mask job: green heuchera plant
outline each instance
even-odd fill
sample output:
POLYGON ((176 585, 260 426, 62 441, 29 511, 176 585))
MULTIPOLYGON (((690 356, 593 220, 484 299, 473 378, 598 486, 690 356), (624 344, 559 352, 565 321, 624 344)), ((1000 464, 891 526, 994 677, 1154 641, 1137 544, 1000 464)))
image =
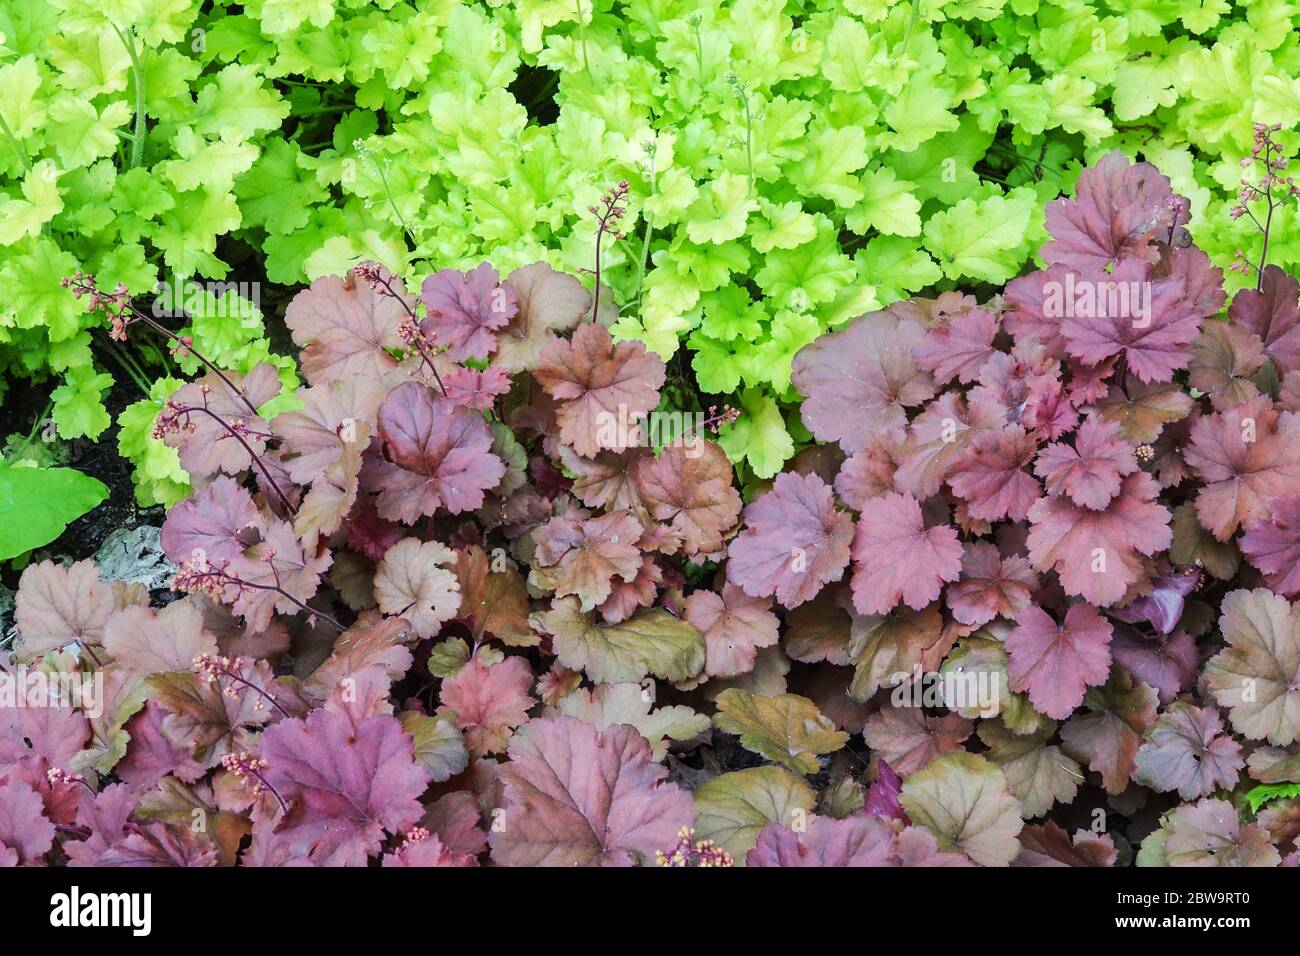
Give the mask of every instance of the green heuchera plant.
MULTIPOLYGON (((129 0, 88 5, 63 0, 3 0, 0 5, 0 302, 0 366, 5 382, 18 378, 54 379, 52 418, 60 438, 97 437, 112 423, 102 400, 120 372, 160 403, 158 373, 193 374, 193 359, 173 359, 149 343, 125 347, 91 335, 97 322, 59 281, 79 268, 95 275, 105 285, 144 295, 165 281, 187 306, 182 330, 204 349, 235 369, 270 360, 280 366, 288 385, 295 382, 290 360, 272 355, 255 301, 241 296, 241 288, 196 284, 191 277, 225 278, 231 269, 216 253, 219 236, 258 225, 271 209, 254 197, 237 197, 235 181, 264 155, 265 140, 290 115, 290 102, 267 83, 257 62, 220 64, 205 56, 207 20, 196 3, 129 0)), ((153 409, 125 412, 122 446, 136 462, 141 501, 174 501, 185 490, 174 455, 143 444, 131 425, 156 414, 153 409)), ((279 138, 269 143, 269 155, 279 155, 286 145, 279 138)))
MULTIPOLYGON (((331 141, 312 153, 318 177, 342 198, 312 208, 304 223, 267 225, 268 273, 282 283, 342 270, 365 256, 410 277, 429 264, 468 266, 486 256, 504 270, 541 258, 569 270, 590 270, 597 227, 586 210, 611 181, 630 182, 625 237, 608 245, 602 273, 622 311, 614 334, 642 340, 666 358, 685 346, 699 391, 729 395, 747 413, 721 438, 730 456, 759 478, 771 476, 807 437, 790 409, 790 359, 799 348, 850 317, 924 289, 1004 282, 1024 269, 1042 239, 1042 202, 1071 188, 1081 164, 1115 148, 1158 163, 1192 204, 1195 239, 1219 264, 1228 264, 1250 228, 1229 218, 1256 120, 1292 126, 1300 117, 1294 77, 1300 61, 1293 11, 1284 4, 1192 5, 1147 0, 1041 5, 1035 2, 836 2, 524 0, 510 3, 389 5, 252 3, 215 26, 218 56, 262 56, 269 74, 355 88, 357 111, 344 113, 331 141)), ((1293 208, 1286 209, 1271 259, 1286 268, 1300 260, 1293 208)), ((237 189, 268 190, 279 169, 265 159, 238 180, 237 189)))

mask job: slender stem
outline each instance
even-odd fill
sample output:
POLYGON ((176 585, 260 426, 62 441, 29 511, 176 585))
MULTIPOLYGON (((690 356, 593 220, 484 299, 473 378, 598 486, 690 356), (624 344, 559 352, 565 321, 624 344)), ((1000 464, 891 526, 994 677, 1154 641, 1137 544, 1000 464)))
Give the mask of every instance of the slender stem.
POLYGON ((295 119, 300 119, 317 115, 330 114, 345 112, 354 108, 347 104, 337 104, 339 105, 323 106, 308 110, 302 111, 295 111, 293 115, 295 119))
POLYGON ((228 434, 239 442, 251 459, 257 466, 289 514, 296 515, 297 510, 280 487, 259 455, 252 448, 238 431, 219 415, 205 406, 199 405, 182 406, 177 409, 178 414, 186 414, 197 411, 203 413, 219 424, 228 434))
POLYGON ((289 810, 288 805, 279 792, 258 770, 249 770, 248 772, 255 776, 259 781, 275 798, 280 807, 283 814, 288 814, 289 810))
MULTIPOLYGON (((643 298, 645 276, 648 268, 648 260, 650 244, 653 228, 649 212, 643 208, 642 212, 645 217, 642 246, 638 264, 637 295, 637 314, 641 314, 643 298)), ((648 202, 657 195, 657 170, 656 166, 657 146, 652 142, 646 150, 647 154, 649 189, 648 202)))
POLYGON ((746 153, 748 173, 749 197, 752 198, 754 194, 755 181, 752 150, 752 120, 749 102, 749 93, 747 87, 734 72, 727 74, 734 92, 744 111, 746 132, 746 153))
POLYGON ((109 339, 111 354, 135 385, 146 398, 149 394, 149 388, 142 372, 134 361, 130 360, 126 352, 113 340, 109 339))
POLYGON ((32 427, 23 439, 21 445, 14 449, 14 456, 18 457, 32 445, 50 413, 53 405, 53 401, 47 400, 46 404, 39 416, 35 419, 32 427))
POLYGON ((255 417, 259 414, 256 408, 243 390, 235 385, 223 371, 197 351, 182 337, 166 328, 154 319, 132 305, 131 310, 135 316, 137 321, 142 321, 147 325, 176 343, 218 377, 249 409, 255 417))
POLYGON ((408 241, 412 247, 419 246, 396 204, 389 186, 383 166, 375 156, 368 150, 363 149, 360 153, 370 159, 375 168, 384 189, 386 201, 398 220, 408 241))
POLYGON ((15 151, 27 172, 31 172, 32 168, 30 159, 2 115, 0 115, 0 129, 7 137, 11 142, 15 151))
POLYGON ((910 13, 900 54, 900 58, 905 57, 907 54, 914 25, 917 19, 919 11, 919 0, 912 0, 910 13))
POLYGON ((222 666, 219 671, 226 676, 259 694, 267 700, 280 712, 283 717, 288 718, 292 716, 269 692, 231 670, 222 666))
POLYGON ((82 648, 94 662, 97 667, 101 667, 103 666, 102 662, 94 652, 92 647, 85 642, 79 640, 78 643, 82 648))
POLYGON ((598 322, 601 276, 601 262, 602 242, 606 224, 602 220, 598 228, 596 240, 592 323, 598 322))
POLYGON ((744 95, 744 109, 746 121, 746 152, 748 172, 749 198, 753 197, 755 189, 755 179, 752 150, 752 122, 748 94, 744 95))
POLYGON ((292 603, 311 618, 319 618, 341 633, 345 632, 346 628, 330 615, 312 608, 283 589, 279 584, 273 585, 265 585, 228 575, 238 587, 245 587, 257 590, 272 591, 277 593, 292 603))
POLYGON ((647 216, 644 229, 642 247, 638 265, 637 298, 637 311, 640 316, 643 297, 645 275, 646 275, 650 243, 653 230, 649 217, 647 216))
POLYGON ((612 190, 602 197, 601 204, 602 208, 589 207, 590 211, 597 217, 598 227, 595 239, 595 260, 592 323, 598 322, 602 268, 601 264, 603 239, 606 232, 612 232, 616 240, 627 238, 620 231, 612 227, 618 223, 626 212, 626 206, 619 205, 627 200, 629 189, 627 181, 620 181, 612 190))
POLYGON ((143 151, 147 129, 145 113, 145 90, 144 75, 137 52, 132 28, 125 32, 113 23, 113 28, 126 48, 132 65, 132 71, 135 84, 135 117, 132 149, 129 168, 137 168, 143 159, 143 151))
MULTIPOLYGON (((398 301, 418 328, 419 318, 403 297, 393 289, 388 279, 381 275, 377 279, 389 295, 398 301)), ((421 342, 417 338, 413 344, 421 356, 423 362, 432 373, 444 397, 448 394, 434 363, 432 357, 428 355, 421 342)))
POLYGON ((701 20, 697 14, 691 21, 695 37, 696 45, 697 62, 699 74, 699 79, 702 85, 704 81, 704 58, 702 46, 701 25, 701 20))
POLYGON ((1265 144, 1265 165, 1268 184, 1267 197, 1267 210, 1265 222, 1262 228, 1263 238, 1260 258, 1257 273, 1257 291, 1262 291, 1263 278, 1269 247, 1271 224, 1275 206, 1272 189, 1271 140, 1265 144))
POLYGON ((578 27, 584 65, 584 69, 590 79, 591 74, 587 47, 585 25, 581 0, 576 0, 575 4, 577 12, 578 27))

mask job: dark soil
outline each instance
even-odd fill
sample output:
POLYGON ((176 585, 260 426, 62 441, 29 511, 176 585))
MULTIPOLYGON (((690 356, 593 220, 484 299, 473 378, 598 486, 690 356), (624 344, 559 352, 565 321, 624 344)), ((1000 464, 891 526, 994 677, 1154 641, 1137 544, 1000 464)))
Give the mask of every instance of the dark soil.
MULTIPOLYGON (((162 508, 140 509, 135 505, 131 464, 118 454, 116 418, 121 409, 140 398, 129 382, 119 382, 105 397, 105 404, 114 422, 97 440, 77 439, 64 443, 70 453, 65 465, 98 479, 108 488, 109 496, 95 508, 70 524, 59 538, 37 551, 35 557, 57 556, 79 560, 92 557, 107 537, 116 529, 161 523, 162 508)), ((54 383, 35 385, 11 385, 0 413, 0 438, 11 433, 29 433, 45 406, 54 383)), ((0 568, 0 581, 12 588, 16 587, 19 572, 0 568)))
MULTIPOLYGON (((118 426, 114 424, 93 443, 88 443, 66 464, 103 482, 109 490, 109 497, 97 507, 72 523, 58 539, 49 546, 49 550, 78 560, 91 557, 110 534, 121 527, 129 528, 144 524, 158 524, 163 516, 161 508, 139 509, 135 503, 131 464, 119 455, 117 445, 118 426)), ((115 416, 117 411, 110 402, 110 412, 115 416)))

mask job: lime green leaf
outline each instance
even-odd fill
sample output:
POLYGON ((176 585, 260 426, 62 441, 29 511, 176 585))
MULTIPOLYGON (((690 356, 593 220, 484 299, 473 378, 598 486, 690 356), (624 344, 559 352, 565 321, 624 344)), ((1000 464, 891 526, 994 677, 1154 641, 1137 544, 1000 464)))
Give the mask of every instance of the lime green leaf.
POLYGON ((1251 808, 1252 813, 1258 813, 1261 807, 1274 800, 1300 797, 1300 783, 1277 783, 1257 786, 1246 793, 1245 797, 1251 808))
POLYGON ((749 196, 749 184, 745 176, 725 172, 702 188, 697 199, 691 206, 684 221, 689 238, 695 243, 722 243, 744 235, 748 214, 758 208, 758 202, 749 196))
POLYGON ((924 238, 926 248, 936 257, 945 275, 951 278, 968 278, 1001 284, 1016 274, 1023 259, 1022 250, 1030 243, 1036 243, 1037 231, 1034 227, 1036 218, 1041 217, 1037 198, 1033 190, 1023 187, 1013 190, 1007 196, 993 195, 981 200, 966 198, 950 209, 935 214, 925 225, 924 238))
POLYGON ((854 173, 868 162, 865 134, 860 126, 848 126, 840 129, 826 129, 817 134, 805 158, 790 170, 790 181, 802 191, 826 198, 842 206, 852 206, 863 197, 863 187, 854 173))
POLYGON ((741 415, 734 423, 720 431, 718 440, 732 462, 746 461, 758 478, 772 478, 794 453, 794 444, 787 430, 779 408, 774 400, 757 389, 745 389, 741 401, 741 415))
POLYGON ((0 117, 9 128, 11 134, 19 140, 26 140, 44 123, 46 115, 46 105, 37 95, 41 82, 36 59, 29 55, 0 67, 0 117))
POLYGON ((59 436, 66 439, 80 437, 97 438, 110 423, 110 418, 101 401, 101 396, 113 383, 113 377, 106 373, 97 373, 92 366, 80 366, 69 369, 62 385, 55 389, 51 396, 53 403, 53 416, 59 436))
POLYGON ((112 156, 119 142, 116 131, 131 120, 133 114, 129 104, 121 100, 108 103, 99 111, 92 103, 79 95, 65 94, 57 98, 49 107, 49 118, 52 122, 47 128, 47 141, 55 147, 62 165, 68 169, 86 165, 101 157, 112 156))
POLYGON ((918 236, 921 231, 920 211, 922 203, 915 197, 916 185, 899 179, 891 168, 879 168, 863 174, 864 197, 861 203, 846 214, 845 223, 854 232, 865 235, 871 227, 881 233, 900 236, 918 236))
POLYGON ((876 285, 881 304, 889 304, 938 281, 942 274, 940 268, 924 250, 916 248, 911 241, 900 237, 882 236, 870 241, 855 257, 861 276, 876 285))
POLYGON ((24 176, 21 187, 22 199, 9 199, 0 204, 0 244, 11 245, 22 239, 38 235, 43 225, 60 212, 64 205, 58 185, 59 171, 52 160, 41 160, 24 176))

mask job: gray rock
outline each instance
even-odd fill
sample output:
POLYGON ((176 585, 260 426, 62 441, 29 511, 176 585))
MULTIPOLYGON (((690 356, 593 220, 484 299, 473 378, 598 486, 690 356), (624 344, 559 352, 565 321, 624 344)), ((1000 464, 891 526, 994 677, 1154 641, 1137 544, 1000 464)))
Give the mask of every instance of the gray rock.
POLYGON ((162 552, 159 540, 160 531, 157 527, 143 525, 132 529, 117 529, 105 540, 95 555, 95 561, 100 565, 100 577, 104 580, 118 580, 128 583, 139 583, 150 591, 170 586, 175 569, 162 552))

